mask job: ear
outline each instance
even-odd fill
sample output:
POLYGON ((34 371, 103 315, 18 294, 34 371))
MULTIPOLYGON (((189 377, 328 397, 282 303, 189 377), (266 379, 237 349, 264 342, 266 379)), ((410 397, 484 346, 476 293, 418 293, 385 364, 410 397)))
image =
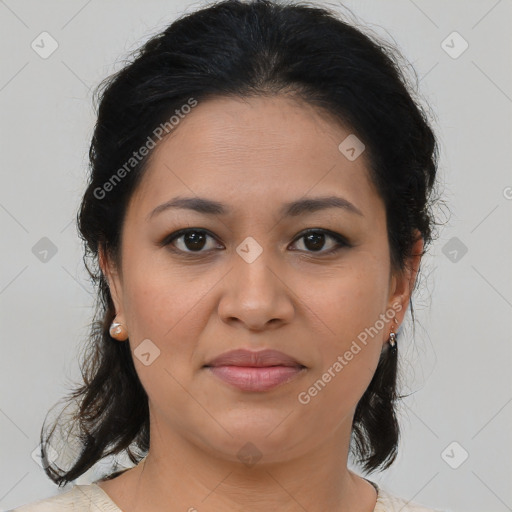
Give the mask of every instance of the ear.
POLYGON ((404 270, 397 275, 393 275, 391 279, 390 294, 388 304, 388 309, 393 309, 398 312, 395 315, 397 323, 391 324, 395 328, 401 325, 407 310, 415 283, 420 264, 421 258, 423 254, 424 242, 420 232, 416 229, 415 241, 412 247, 410 256, 407 259, 404 270))
POLYGON ((119 270, 106 250, 101 244, 98 251, 100 268, 108 283, 111 296, 114 304, 116 316, 116 321, 125 325, 124 311, 122 297, 122 282, 119 270))

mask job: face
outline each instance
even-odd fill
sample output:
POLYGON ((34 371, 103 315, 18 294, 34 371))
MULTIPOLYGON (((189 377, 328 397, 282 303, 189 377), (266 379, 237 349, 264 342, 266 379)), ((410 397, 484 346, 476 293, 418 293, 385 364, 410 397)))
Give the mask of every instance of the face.
POLYGON ((346 440, 357 403, 369 385, 390 332, 403 320, 416 272, 394 275, 391 271, 384 204, 370 181, 364 153, 352 162, 337 147, 351 132, 311 107, 285 97, 240 99, 224 98, 200 103, 155 150, 147 170, 129 203, 123 227, 120 266, 102 259, 116 308, 117 320, 126 326, 137 372, 149 397, 151 420, 177 439, 188 440, 202 450, 235 461, 240 448, 249 442, 271 462, 306 454, 327 439, 346 440), (266 390, 246 390, 227 382, 204 366, 224 352, 240 348, 256 351, 275 348, 306 367, 266 390), (185 207, 161 207, 178 196, 182 198, 203 198, 223 204, 224 211, 201 212, 185 207), (339 197, 339 205, 319 208, 296 208, 286 212, 289 203, 327 197, 339 197))

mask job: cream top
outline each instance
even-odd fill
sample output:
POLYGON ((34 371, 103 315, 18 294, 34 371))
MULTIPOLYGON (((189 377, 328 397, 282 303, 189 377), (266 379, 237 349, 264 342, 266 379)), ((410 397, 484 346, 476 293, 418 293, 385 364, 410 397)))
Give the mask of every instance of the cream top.
MULTIPOLYGON (((106 492, 99 486, 95 483, 85 485, 75 485, 70 490, 62 492, 58 495, 19 507, 9 512, 49 512, 62 511, 85 512, 93 511, 96 512, 122 512, 122 510, 114 503, 106 492)), ((391 494, 386 491, 370 480, 366 479, 376 488, 378 494, 376 505, 373 512, 443 512, 438 510, 426 507, 419 504, 391 494)))

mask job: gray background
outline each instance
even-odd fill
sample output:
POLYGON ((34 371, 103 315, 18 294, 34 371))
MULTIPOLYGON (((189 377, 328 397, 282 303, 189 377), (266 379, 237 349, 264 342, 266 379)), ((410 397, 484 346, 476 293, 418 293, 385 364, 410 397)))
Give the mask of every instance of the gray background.
MULTIPOLYGON (((421 92, 437 115, 434 125, 441 142, 440 178, 451 215, 422 265, 421 291, 414 299, 418 322, 414 340, 410 325, 399 340, 404 392, 412 393, 400 409, 403 433, 399 458, 389 471, 369 476, 390 491, 431 506, 456 511, 512 511, 512 387, 511 383, 512 235, 511 112, 512 108, 511 39, 512 4, 511 0, 467 1, 395 1, 345 2, 364 25, 399 47, 418 72, 421 92), (451 33, 456 30, 470 46, 455 59, 441 45, 446 38, 454 53, 463 47, 451 33)), ((1 339, 0 456, 0 506, 3 510, 59 492, 30 455, 38 447, 40 427, 46 413, 65 393, 71 383, 79 381, 77 352, 86 336, 94 299, 81 262, 81 248, 73 222, 85 181, 88 148, 94 120, 90 91, 102 78, 121 67, 123 57, 178 16, 204 4, 179 1, 24 1, 0 0, 0 53, 1 161, 0 216, 2 243, 0 273, 1 339), (59 43, 56 51, 44 60, 30 46, 45 30, 59 43)), ((77 481, 87 483, 97 474, 98 467, 77 481)))

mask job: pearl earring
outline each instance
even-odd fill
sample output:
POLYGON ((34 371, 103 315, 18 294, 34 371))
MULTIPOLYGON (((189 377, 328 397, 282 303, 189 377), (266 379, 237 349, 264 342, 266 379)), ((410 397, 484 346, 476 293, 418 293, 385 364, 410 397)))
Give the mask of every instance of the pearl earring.
POLYGON ((109 329, 110 336, 115 339, 119 341, 124 341, 128 338, 128 334, 126 329, 121 323, 113 322, 112 323, 109 329))

